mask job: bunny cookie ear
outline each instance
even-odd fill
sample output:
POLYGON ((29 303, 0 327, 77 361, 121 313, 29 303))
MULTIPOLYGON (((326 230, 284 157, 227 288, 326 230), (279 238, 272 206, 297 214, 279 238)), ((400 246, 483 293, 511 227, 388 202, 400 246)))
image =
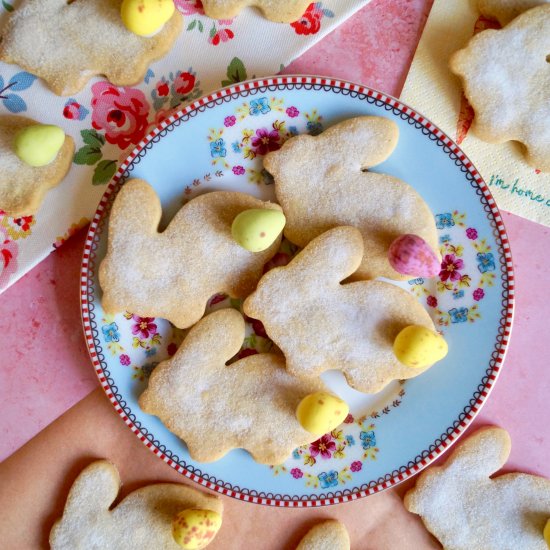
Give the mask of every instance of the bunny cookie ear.
POLYGON ((122 244, 127 236, 138 234, 149 235, 157 232, 162 213, 162 207, 158 196, 152 187, 146 181, 139 179, 131 179, 120 190, 114 202, 110 216, 109 231, 109 239, 118 241, 122 244))
POLYGON ((445 467, 452 470, 459 469, 470 477, 480 477, 485 478, 490 476, 501 468, 506 462, 509 456, 511 449, 511 439, 507 431, 499 427, 489 426, 480 429, 463 441, 459 443, 449 459, 445 467))
POLYGON ((339 283, 355 272, 361 262, 363 254, 363 241, 359 230, 353 227, 343 226, 327 231, 312 241, 293 261, 290 266, 300 270, 306 267, 308 271, 315 273, 316 281, 324 279, 330 283, 339 283))
POLYGON ((110 507, 118 494, 120 486, 120 479, 118 471, 113 464, 105 460, 99 460, 91 464, 81 472, 71 487, 61 519, 54 524, 50 534, 50 544, 52 548, 69 548, 74 525, 80 523, 94 523, 94 518, 102 514, 108 513, 110 507))
POLYGON ((364 116, 350 119, 335 125, 316 137, 305 135, 296 136, 285 143, 280 150, 269 153, 264 159, 264 167, 274 176, 276 183, 282 185, 298 168, 307 173, 311 172, 313 161, 317 171, 352 170, 359 171, 379 164, 390 156, 397 145, 399 134, 398 126, 392 120, 381 117, 369 116, 364 116), (311 150, 315 151, 314 162, 311 157, 311 150))
MULTIPOLYGON (((185 353, 191 353, 199 357, 203 356, 208 357, 216 350, 216 356, 219 356, 226 361, 230 359, 238 352, 242 345, 245 335, 245 326, 243 317, 239 312, 230 308, 215 311, 206 316, 196 325, 189 332, 185 339, 185 353)), ((175 358, 184 351, 181 347, 176 354, 175 358)))

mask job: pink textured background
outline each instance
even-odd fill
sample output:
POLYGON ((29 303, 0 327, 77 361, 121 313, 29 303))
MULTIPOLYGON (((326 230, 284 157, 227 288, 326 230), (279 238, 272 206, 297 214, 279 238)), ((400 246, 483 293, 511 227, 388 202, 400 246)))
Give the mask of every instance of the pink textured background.
MULTIPOLYGON (((8 456, 98 385, 85 350, 80 323, 78 299, 79 266, 83 237, 81 233, 48 258, 0 297, 0 399, 2 403, 0 459, 8 456)), ((544 251, 550 249, 550 230, 514 216, 505 214, 504 219, 510 238, 517 282, 516 316, 509 353, 500 380, 477 422, 498 424, 510 431, 514 443, 510 466, 550 476, 550 439, 547 435, 550 422, 550 408, 545 389, 549 377, 545 357, 545 341, 550 313, 550 261, 544 251)), ((432 0, 373 0, 373 2, 286 69, 290 73, 323 74, 355 81, 395 95, 399 94, 432 0)))

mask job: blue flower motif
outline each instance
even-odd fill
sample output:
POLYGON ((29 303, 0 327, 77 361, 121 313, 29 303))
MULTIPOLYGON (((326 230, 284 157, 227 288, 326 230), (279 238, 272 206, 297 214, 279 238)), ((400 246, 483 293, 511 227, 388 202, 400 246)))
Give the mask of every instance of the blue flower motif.
POLYGON ((300 459, 300 454, 298 450, 296 449, 295 449, 292 454, 293 458, 296 459, 300 459))
POLYGON ((409 285, 414 286, 418 285, 422 285, 424 283, 424 279, 422 278, 415 278, 417 279, 412 279, 408 281, 409 285))
POLYGON ((462 298, 464 295, 464 290, 454 290, 452 296, 453 294, 453 299, 457 300, 458 299, 462 298))
POLYGON ((157 352, 157 350, 155 347, 151 347, 153 348, 146 349, 145 353, 146 357, 150 357, 154 356, 157 352))
POLYGON ((288 131, 292 137, 298 135, 298 130, 296 126, 290 126, 288 127, 288 131))
POLYGON ((320 122, 308 121, 306 126, 309 132, 309 134, 314 136, 319 134, 323 132, 323 127, 321 123, 320 122))
POLYGON ((451 213, 445 213, 441 214, 437 214, 435 217, 436 219, 436 226, 438 229, 442 229, 446 227, 451 227, 455 225, 455 223, 451 213))
POLYGON ((478 253, 477 256, 478 268, 481 273, 484 273, 490 271, 494 271, 496 267, 494 258, 493 254, 488 252, 489 253, 478 253))
POLYGON ((352 446, 355 445, 355 440, 353 436, 349 435, 345 437, 345 438, 347 442, 348 446, 352 446))
POLYGON ((19 72, 14 75, 5 86, 4 81, 0 75, 0 98, 2 101, 5 108, 12 113, 19 113, 27 110, 27 106, 24 100, 17 94, 11 92, 18 92, 23 91, 31 87, 37 77, 27 72, 19 72))
POLYGON ((235 153, 240 153, 241 151, 241 145, 239 141, 236 141, 232 143, 232 148, 235 153))
POLYGON ((219 139, 210 143, 210 147, 211 157, 216 158, 225 157, 227 153, 225 146, 225 142, 221 137, 219 139))
POLYGON ((376 446, 376 439, 374 431, 361 431, 360 434, 360 438, 362 441, 362 446, 364 449, 368 449, 376 446))
POLYGON ((338 486, 338 471, 332 470, 327 473, 323 472, 318 475, 321 487, 324 489, 334 486, 338 486))
POLYGON ((263 97, 256 100, 252 100, 250 103, 250 107, 249 111, 250 115, 254 116, 258 116, 261 114, 266 114, 272 110, 269 106, 267 97, 263 97))
POLYGON ((451 317, 451 323, 462 323, 467 321, 468 319, 468 308, 463 307, 461 308, 454 308, 448 311, 448 312, 451 317))
POLYGON ((107 325, 102 325, 102 331, 104 335, 105 341, 106 343, 113 342, 119 342, 120 338, 120 334, 119 333, 117 324, 114 322, 107 325))
POLYGON ((444 244, 450 242, 451 240, 451 239, 450 235, 446 234, 444 235, 442 235, 439 239, 440 244, 444 244))

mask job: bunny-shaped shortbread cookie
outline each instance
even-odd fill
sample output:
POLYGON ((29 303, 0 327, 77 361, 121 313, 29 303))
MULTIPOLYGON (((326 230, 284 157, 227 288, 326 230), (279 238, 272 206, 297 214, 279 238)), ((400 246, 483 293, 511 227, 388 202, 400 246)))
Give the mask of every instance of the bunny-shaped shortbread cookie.
POLYGON ((256 291, 245 300, 243 307, 245 314, 262 321, 269 336, 285 354, 288 371, 301 378, 314 378, 329 369, 341 369, 351 386, 363 392, 376 393, 392 380, 412 378, 428 368, 409 368, 397 360, 392 349, 395 336, 408 325, 420 325, 434 331, 433 322, 415 297, 393 284, 379 281, 362 281, 341 285, 341 281, 352 275, 361 263, 363 256, 363 243, 360 231, 352 227, 339 227, 326 232, 312 241, 287 266, 273 269, 260 280, 256 291))
POLYGON ((203 493, 185 485, 170 483, 155 484, 143 487, 131 493, 112 509, 111 507, 118 494, 120 486, 120 478, 116 467, 108 461, 100 460, 91 464, 80 473, 70 490, 62 517, 53 526, 49 539, 52 550, 151 550, 155 549, 172 550, 182 550, 172 537, 172 520, 177 513, 189 509, 210 510, 221 515, 223 510, 221 499, 211 495, 203 493))
POLYGON ((286 371, 283 357, 269 353, 248 356, 229 365, 225 364, 239 351, 245 336, 245 327, 242 315, 234 309, 223 309, 208 315, 193 327, 174 356, 158 365, 152 373, 148 387, 138 400, 144 412, 158 416, 168 429, 184 440, 193 459, 202 462, 210 462, 222 457, 233 448, 245 448, 259 463, 276 464, 282 463, 296 447, 312 442, 319 437, 304 431, 296 417, 296 407, 306 394, 324 389, 322 382, 315 380, 310 382, 297 380, 286 371))
POLYGON ((0 60, 17 65, 45 80, 54 93, 63 96, 77 94, 94 75, 104 75, 116 86, 127 86, 137 84, 144 76, 150 63, 166 54, 179 34, 183 19, 177 10, 159 33, 152 37, 139 36, 128 30, 123 24, 120 13, 122 0, 25 0, 10 16, 0 34, 0 60), (86 28, 84 33, 81 28, 83 21, 86 28))
POLYGON ((419 476, 415 487, 405 495, 405 506, 409 511, 419 514, 427 528, 435 535, 447 550, 548 550, 542 534, 545 524, 550 517, 550 480, 522 473, 513 473, 491 478, 505 463, 510 453, 511 443, 509 435, 504 429, 486 426, 458 443, 449 458, 443 466, 429 468, 419 476))
POLYGON ((403 275, 392 268, 388 260, 388 249, 394 240, 404 234, 414 234, 422 238, 439 258, 437 234, 433 216, 428 206, 414 189, 402 181, 392 176, 370 172, 365 169, 383 162, 393 151, 398 141, 398 127, 393 121, 380 117, 365 116, 347 120, 332 127, 316 137, 305 135, 296 136, 287 141, 280 150, 268 154, 264 160, 264 166, 274 176, 276 196, 284 211, 287 221, 284 233, 289 240, 301 247, 325 231, 338 226, 354 226, 360 230, 364 241, 364 256, 353 278, 362 279, 383 276, 398 280, 404 280, 420 274, 403 275))
POLYGON ((109 219, 108 250, 99 270, 99 279, 103 291, 102 306, 109 314, 126 310, 144 317, 161 317, 167 319, 180 328, 187 328, 199 320, 203 314, 208 299, 217 292, 224 292, 234 297, 244 297, 252 291, 262 274, 264 264, 276 253, 280 243, 280 237, 266 251, 253 253, 244 249, 232 237, 231 226, 235 216, 245 210, 259 208, 281 210, 278 205, 261 201, 246 194, 234 192, 210 192, 195 198, 181 208, 164 231, 159 234, 158 227, 161 217, 161 203, 153 188, 143 180, 130 180, 120 190, 115 200, 109 219))

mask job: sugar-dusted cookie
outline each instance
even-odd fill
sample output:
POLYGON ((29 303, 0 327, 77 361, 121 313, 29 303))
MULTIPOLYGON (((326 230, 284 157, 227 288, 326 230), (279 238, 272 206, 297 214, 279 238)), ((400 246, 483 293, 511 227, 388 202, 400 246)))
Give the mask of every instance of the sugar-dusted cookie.
POLYGON ((123 0, 26 0, 10 16, 0 35, 0 60, 18 65, 45 80, 54 93, 63 96, 77 94, 93 76, 103 75, 116 86, 134 85, 142 79, 150 63, 165 55, 171 47, 181 29, 181 17, 177 10, 161 31, 153 37, 141 37, 127 29, 122 21, 120 8, 123 0))
POLYGON ((108 250, 99 270, 99 280, 103 290, 102 307, 110 314, 127 310, 144 317, 161 317, 167 319, 180 328, 187 328, 199 320, 203 314, 208 299, 218 291, 240 298, 250 294, 261 276, 264 264, 276 253, 280 243, 280 237, 265 251, 254 253, 243 248, 232 237, 231 228, 234 218, 242 211, 259 208, 281 210, 278 205, 262 201, 242 193, 217 191, 198 196, 182 207, 162 233, 157 232, 161 216, 161 202, 153 189, 145 180, 129 180, 117 195, 109 218, 108 250))
POLYGON ((180 348, 171 359, 161 362, 152 373, 148 387, 138 400, 144 412, 158 416, 168 429, 184 440, 193 459, 202 462, 210 462, 222 457, 233 448, 245 448, 258 463, 281 464, 296 447, 312 442, 319 437, 304 430, 296 418, 296 406, 306 394, 323 389, 321 381, 304 382, 296 379, 287 372, 283 356, 271 354, 259 354, 248 356, 227 366, 226 362, 240 350, 245 334, 244 321, 240 313, 232 309, 223 309, 208 315, 191 329, 180 348))
POLYGON ((336 520, 327 520, 313 527, 305 536, 301 541, 296 550, 350 550, 350 541, 348 533, 344 525, 336 520))
POLYGON ((259 8, 265 17, 272 21, 284 23, 289 23, 298 20, 303 14, 310 3, 310 0, 286 0, 282 2, 279 0, 203 0, 202 2, 206 15, 215 19, 229 19, 235 17, 245 6, 253 6, 259 8))
POLYGON ((0 117, 0 209, 10 216, 17 217, 35 214, 40 206, 47 191, 60 183, 70 169, 74 151, 74 142, 70 136, 66 136, 54 159, 49 163, 43 166, 32 166, 22 160, 16 153, 15 144, 16 138, 23 129, 37 125, 38 123, 30 119, 18 116, 4 115, 0 117))
POLYGON ((501 25, 506 25, 516 17, 527 10, 545 3, 550 3, 550 0, 479 0, 479 11, 485 16, 499 21, 501 25))
POLYGON ((296 136, 287 141, 279 151, 269 153, 264 160, 264 166, 274 176, 276 196, 287 217, 285 236, 301 248, 326 230, 343 225, 351 225, 360 229, 364 241, 365 256, 354 277, 361 279, 382 276, 402 280, 412 277, 398 273, 391 267, 387 256, 390 245, 398 237, 404 234, 414 234, 424 239, 439 258, 437 236, 434 218, 427 205, 413 188, 394 177, 367 171, 369 167, 379 164, 391 154, 397 144, 398 126, 387 118, 366 116, 347 120, 332 127, 316 137, 305 135, 296 136))
POLYGON ((394 340, 401 330, 410 325, 420 325, 433 331, 434 326, 428 314, 411 294, 392 284, 379 281, 362 281, 341 285, 341 281, 352 275, 362 262, 363 248, 361 233, 354 227, 339 227, 326 232, 312 241, 287 266, 273 269, 262 277, 255 292, 245 300, 243 308, 246 315, 262 321, 269 336, 285 355, 289 372, 301 378, 313 378, 330 369, 341 369, 351 386, 366 393, 378 392, 393 379, 407 379, 418 375, 430 366, 408 367, 398 361, 393 351, 394 340))
MULTIPOLYGON (((176 515, 182 511, 195 509, 213 512, 220 517, 224 509, 221 500, 215 496, 201 492, 182 484, 168 483, 149 485, 136 490, 128 495, 111 510, 111 507, 118 494, 120 486, 120 478, 116 467, 105 459, 91 464, 80 473, 70 490, 62 517, 54 525, 50 533, 49 541, 52 550, 119 550, 123 549, 142 550, 162 549, 167 550, 181 550, 181 546, 177 544, 172 535, 172 522, 176 515)), ((208 541, 208 530, 203 540, 208 541)), ((196 531, 202 532, 199 525, 196 531)))
POLYGON ((545 525, 550 516, 550 480, 522 473, 512 473, 491 478, 505 463, 509 456, 511 445, 510 437, 505 430, 495 427, 485 427, 459 442, 443 466, 429 468, 418 477, 416 487, 405 495, 405 505, 408 510, 420 515, 425 525, 439 540, 447 550, 548 550, 543 535, 545 525))
POLYGON ((450 60, 450 68, 463 82, 465 95, 475 111, 473 129, 482 140, 492 143, 501 143, 512 140, 518 141, 526 146, 526 162, 541 170, 550 172, 550 4, 544 4, 522 14, 501 30, 486 30, 473 37, 465 48, 455 53, 450 60))

